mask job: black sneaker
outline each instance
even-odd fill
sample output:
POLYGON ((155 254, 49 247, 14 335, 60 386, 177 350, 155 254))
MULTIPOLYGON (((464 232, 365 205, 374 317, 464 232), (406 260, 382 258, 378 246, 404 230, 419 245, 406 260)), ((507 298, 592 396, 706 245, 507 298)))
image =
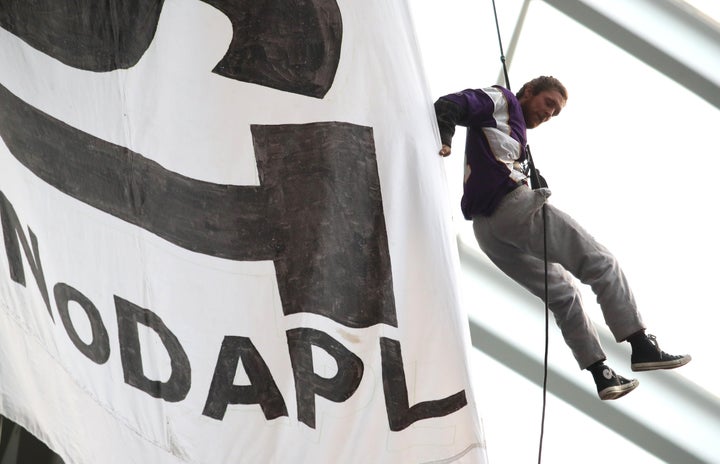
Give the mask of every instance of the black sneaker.
POLYGON ((655 336, 653 335, 646 335, 646 341, 633 346, 631 357, 631 367, 632 371, 645 371, 663 369, 671 369, 683 366, 692 360, 691 355, 671 355, 661 350, 655 336))
POLYGON ((610 368, 603 365, 601 370, 597 373, 593 372, 593 376, 597 387, 598 394, 601 400, 612 400, 617 399, 627 394, 633 390, 639 385, 639 381, 635 379, 627 379, 617 374, 610 368))

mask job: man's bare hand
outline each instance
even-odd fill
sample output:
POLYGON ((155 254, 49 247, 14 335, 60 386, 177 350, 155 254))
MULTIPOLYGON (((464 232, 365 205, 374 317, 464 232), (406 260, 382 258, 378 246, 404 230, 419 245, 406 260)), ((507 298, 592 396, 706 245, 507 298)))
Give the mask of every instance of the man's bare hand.
POLYGON ((441 156, 446 157, 450 155, 451 153, 451 147, 443 144, 441 149, 439 152, 439 153, 441 156))

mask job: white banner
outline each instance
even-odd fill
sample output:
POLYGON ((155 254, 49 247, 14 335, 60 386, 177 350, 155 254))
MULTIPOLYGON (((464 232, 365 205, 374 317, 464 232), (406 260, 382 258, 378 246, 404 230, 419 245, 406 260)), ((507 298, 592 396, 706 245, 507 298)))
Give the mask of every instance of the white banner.
POLYGON ((0 3, 0 212, 4 247, 0 249, 0 413, 30 430, 70 463, 351 463, 486 462, 485 448, 467 371, 469 339, 457 292, 458 262, 451 231, 434 118, 405 2, 330 0, 260 2, 256 0, 130 0, 98 4, 94 0, 10 0, 0 3))

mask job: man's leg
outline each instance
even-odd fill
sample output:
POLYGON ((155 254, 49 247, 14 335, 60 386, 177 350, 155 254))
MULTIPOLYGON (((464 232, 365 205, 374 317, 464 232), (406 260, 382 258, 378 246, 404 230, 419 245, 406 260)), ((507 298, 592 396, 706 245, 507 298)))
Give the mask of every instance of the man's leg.
MULTIPOLYGON (((541 210, 545 197, 535 195, 529 196, 522 192, 513 192, 508 200, 501 205, 501 209, 514 205, 515 209, 507 210, 490 218, 476 217, 473 224, 476 238, 480 246, 492 261, 505 273, 541 299, 545 299, 545 260, 528 252, 532 247, 526 244, 532 239, 533 221, 537 226, 537 218, 533 217, 536 210, 541 210), (517 225, 514 231, 506 230, 514 221, 517 225), (514 195, 525 197, 519 201, 514 195), (522 220, 523 217, 530 217, 529 221, 522 220)), ((555 263, 548 263, 547 269, 548 297, 548 306, 553 313, 565 340, 581 368, 589 370, 594 379, 599 397, 603 400, 611 400, 620 398, 636 388, 640 383, 634 379, 627 379, 617 374, 603 363, 606 358, 601 346, 594 326, 583 309, 580 292, 575 285, 573 278, 563 267, 555 263)))
MULTIPOLYGON (((557 264, 549 263, 548 270, 548 305, 553 314, 566 342, 573 354, 581 369, 585 368, 606 358, 599 341, 596 330, 583 309, 581 296, 570 274, 557 264)), ((507 275, 543 301, 545 296, 545 270, 544 261, 525 252, 507 241, 507 236, 498 236, 494 233, 490 218, 476 217, 473 222, 476 239, 481 248, 493 263, 507 275)))
POLYGON ((548 255, 549 262, 558 263, 582 282, 590 286, 597 297, 606 323, 618 342, 645 328, 637 308, 634 297, 626 278, 616 259, 605 247, 600 244, 571 217, 553 206, 544 203, 550 192, 539 190, 532 190, 521 187, 509 194, 498 209, 489 219, 494 234, 508 241, 521 250, 539 259, 543 259, 543 237, 546 232, 548 255), (543 228, 544 218, 548 224, 543 228), (545 209, 545 219, 543 215, 543 204, 545 209))

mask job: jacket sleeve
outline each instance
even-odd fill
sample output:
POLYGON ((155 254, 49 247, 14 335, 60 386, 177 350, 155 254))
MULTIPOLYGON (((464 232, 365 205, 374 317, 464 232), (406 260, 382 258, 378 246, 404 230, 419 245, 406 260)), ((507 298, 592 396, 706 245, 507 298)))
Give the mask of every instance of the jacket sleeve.
POLYGON ((445 97, 441 97, 435 102, 434 106, 442 144, 451 146, 452 139, 457 125, 463 123, 467 118, 466 110, 461 106, 455 102, 445 97))

